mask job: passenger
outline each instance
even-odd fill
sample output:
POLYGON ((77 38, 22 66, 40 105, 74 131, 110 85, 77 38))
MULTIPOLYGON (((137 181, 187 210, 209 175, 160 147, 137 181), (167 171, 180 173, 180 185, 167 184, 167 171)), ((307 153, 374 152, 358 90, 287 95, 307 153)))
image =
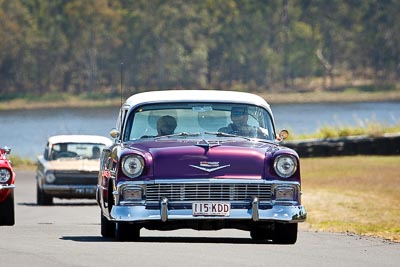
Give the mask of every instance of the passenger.
POLYGON ((168 135, 173 134, 177 126, 177 123, 175 118, 169 115, 165 115, 165 116, 160 117, 157 122, 157 128, 158 136, 168 135))

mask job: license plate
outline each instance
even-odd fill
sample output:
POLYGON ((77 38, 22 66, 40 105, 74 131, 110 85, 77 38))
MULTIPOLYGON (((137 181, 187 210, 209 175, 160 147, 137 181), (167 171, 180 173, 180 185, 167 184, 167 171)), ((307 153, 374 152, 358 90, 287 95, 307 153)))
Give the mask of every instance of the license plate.
POLYGON ((76 190, 75 188, 75 193, 80 194, 95 194, 95 189, 91 188, 77 188, 76 190))
POLYGON ((230 203, 220 202, 196 202, 192 204, 192 212, 193 216, 229 216, 230 214, 230 203))

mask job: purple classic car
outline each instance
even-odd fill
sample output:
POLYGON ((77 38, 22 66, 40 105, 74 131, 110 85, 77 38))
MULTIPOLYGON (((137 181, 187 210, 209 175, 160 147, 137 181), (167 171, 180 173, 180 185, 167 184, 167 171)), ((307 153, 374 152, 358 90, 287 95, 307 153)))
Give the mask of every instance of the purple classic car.
POLYGON ((306 220, 306 211, 301 202, 301 187, 299 158, 296 152, 279 144, 288 135, 286 130, 277 135, 271 110, 265 99, 253 94, 238 92, 203 90, 171 90, 140 93, 132 96, 122 105, 115 128, 110 133, 115 140, 114 145, 102 151, 96 196, 101 212, 101 236, 123 240, 136 240, 140 238, 140 229, 171 230, 186 228, 198 230, 215 230, 231 228, 249 231, 253 240, 270 240, 275 243, 284 244, 294 244, 297 239, 298 223, 306 220))

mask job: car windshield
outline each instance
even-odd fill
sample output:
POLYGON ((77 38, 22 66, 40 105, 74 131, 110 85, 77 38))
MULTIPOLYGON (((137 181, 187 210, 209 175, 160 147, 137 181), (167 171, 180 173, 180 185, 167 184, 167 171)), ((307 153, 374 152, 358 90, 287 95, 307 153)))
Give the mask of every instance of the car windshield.
POLYGON ((204 139, 208 139, 242 137, 256 138, 268 140, 275 140, 275 131, 271 116, 267 110, 258 106, 230 103, 165 103, 163 104, 154 104, 142 106, 132 111, 128 117, 123 137, 124 141, 134 140, 147 138, 182 137, 199 137, 204 139))
POLYGON ((52 160, 71 158, 95 159, 99 159, 101 151, 105 146, 104 144, 88 143, 56 143, 58 144, 53 144, 51 149, 50 158, 52 160))

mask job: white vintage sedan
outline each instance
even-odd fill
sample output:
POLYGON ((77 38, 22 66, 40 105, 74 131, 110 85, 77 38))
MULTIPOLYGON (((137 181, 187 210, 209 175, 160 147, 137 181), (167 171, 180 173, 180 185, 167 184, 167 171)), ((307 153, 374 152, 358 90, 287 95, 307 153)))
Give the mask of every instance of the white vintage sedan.
POLYGON ((57 135, 49 138, 45 147, 44 154, 38 157, 38 161, 36 174, 37 186, 37 205, 53 205, 53 197, 70 199, 75 198, 85 198, 94 199, 98 174, 100 166, 100 154, 103 149, 112 145, 112 141, 108 138, 102 136, 92 135, 57 135))

